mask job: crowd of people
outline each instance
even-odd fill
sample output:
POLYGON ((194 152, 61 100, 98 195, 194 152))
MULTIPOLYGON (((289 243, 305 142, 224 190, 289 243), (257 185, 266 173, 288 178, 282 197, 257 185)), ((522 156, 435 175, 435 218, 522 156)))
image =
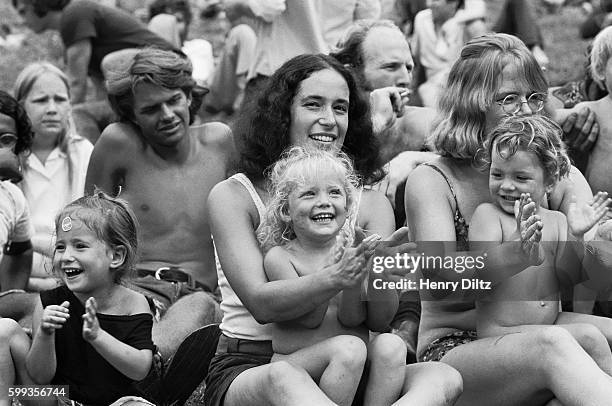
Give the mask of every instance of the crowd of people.
MULTIPOLYGON (((482 405, 603 406, 612 398, 612 268, 612 183, 609 176, 612 130, 608 81, 612 83, 612 31, 606 17, 591 16, 599 25, 589 57, 588 77, 601 92, 576 92, 579 83, 551 89, 543 73, 550 63, 531 1, 505 0, 499 17, 490 19, 484 0, 393 1, 392 19, 384 19, 386 0, 225 0, 206 4, 202 16, 224 15, 229 21, 225 44, 215 64, 204 40, 190 38, 189 24, 199 15, 188 0, 119 1, 63 0, 11 0, 26 26, 36 33, 58 30, 65 48, 65 68, 43 61, 29 64, 19 74, 12 89, 0 89, 0 355, 0 406, 16 404, 25 397, 16 387, 59 385, 43 399, 61 405, 156 405, 190 402, 212 406, 291 405, 482 405), (453 265, 440 262, 430 266, 426 258, 447 258, 453 265), (402 256, 413 265, 386 264, 402 256), (483 266, 466 267, 468 257, 483 266)), ((607 13, 607 2, 601 1, 591 13, 607 13)))

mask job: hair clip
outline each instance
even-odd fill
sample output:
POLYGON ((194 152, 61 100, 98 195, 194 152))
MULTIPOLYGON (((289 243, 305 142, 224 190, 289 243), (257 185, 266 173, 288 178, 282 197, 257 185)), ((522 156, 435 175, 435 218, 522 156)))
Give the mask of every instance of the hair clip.
POLYGON ((72 228, 72 222, 70 216, 67 216, 62 220, 61 225, 62 231, 66 232, 71 230, 72 228))

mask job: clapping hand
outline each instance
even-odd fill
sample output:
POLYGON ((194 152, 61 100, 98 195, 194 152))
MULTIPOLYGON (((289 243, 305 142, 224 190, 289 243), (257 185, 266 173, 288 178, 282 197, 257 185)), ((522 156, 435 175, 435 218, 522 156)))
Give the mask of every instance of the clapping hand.
POLYGON ((86 312, 82 315, 83 321, 83 326, 82 335, 84 340, 88 342, 92 342, 97 338, 100 331, 100 327, 99 322, 96 315, 97 307, 96 300, 92 297, 86 300, 85 306, 86 312))
POLYGON ((535 265, 541 265, 544 261, 544 252, 540 245, 542 233, 543 224, 540 217, 536 213, 536 205, 533 201, 528 193, 522 193, 520 199, 516 201, 514 209, 517 226, 517 230, 521 243, 521 250, 527 257, 530 264, 535 265))
POLYGON ((610 209, 609 207, 612 202, 612 199, 608 198, 608 193, 599 191, 592 201, 579 207, 577 205, 575 196, 572 196, 572 200, 569 206, 569 209, 567 217, 570 231, 576 238, 580 238, 608 214, 610 209))
POLYGON ((42 332, 49 335, 53 333, 56 329, 61 329, 69 317, 69 307, 70 303, 68 301, 64 301, 61 305, 50 305, 45 308, 42 315, 41 320, 40 328, 42 332))

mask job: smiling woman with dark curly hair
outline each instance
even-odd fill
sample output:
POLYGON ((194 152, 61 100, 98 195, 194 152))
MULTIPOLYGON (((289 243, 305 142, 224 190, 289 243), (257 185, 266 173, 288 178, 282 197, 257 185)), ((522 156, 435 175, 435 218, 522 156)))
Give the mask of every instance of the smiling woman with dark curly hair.
MULTIPOLYGON (((270 197, 267 169, 281 158, 283 151, 289 147, 319 148, 344 152, 352 159, 362 186, 374 183, 384 175, 379 158, 378 143, 373 133, 368 103, 362 99, 351 73, 332 57, 321 55, 300 55, 284 63, 272 76, 244 112, 236 129, 241 154, 240 173, 216 185, 209 195, 209 216, 218 257, 217 271, 222 298, 222 335, 206 381, 206 404, 211 406, 311 404, 316 405, 351 404, 353 393, 338 401, 339 381, 360 380, 367 344, 354 335, 336 335, 338 342, 337 356, 343 359, 338 368, 330 368, 337 363, 322 366, 322 357, 307 357, 299 350, 280 360, 273 359, 272 337, 268 323, 306 323, 305 318, 323 324, 320 307, 333 306, 331 299, 342 291, 359 291, 366 268, 361 266, 359 276, 340 259, 322 267, 313 265, 312 274, 269 282, 264 271, 262 252, 255 235, 270 197)), ((411 388, 403 399, 411 399, 413 405, 450 405, 461 389, 461 378, 453 369, 438 362, 426 365, 410 365, 403 376, 395 377, 411 388)), ((393 235, 394 219, 390 204, 382 193, 362 188, 356 193, 357 216, 354 227, 387 239, 398 239, 402 232, 393 235)), ((376 296, 382 305, 371 309, 368 302, 362 302, 367 311, 366 330, 385 331, 398 307, 398 297, 394 290, 376 296)), ((405 355, 386 354, 383 363, 404 362, 405 355)), ((346 250, 346 257, 357 258, 366 254, 358 248, 346 250)), ((322 199, 315 207, 328 204, 322 199)), ((309 220, 313 227, 317 227, 315 220, 309 220)))
POLYGON ((360 92, 351 72, 334 58, 323 54, 315 55, 304 54, 292 59, 271 76, 266 86, 262 88, 258 98, 246 106, 246 111, 241 115, 234 131, 237 140, 241 145, 241 171, 254 180, 263 180, 265 169, 277 161, 284 150, 291 145, 290 132, 293 101, 300 89, 301 83, 315 72, 327 69, 335 70, 345 81, 349 91, 350 98, 347 111, 348 125, 344 141, 340 148, 353 159, 357 173, 365 184, 372 184, 381 180, 384 176, 379 155, 379 142, 372 134, 372 124, 370 119, 368 102, 360 92))

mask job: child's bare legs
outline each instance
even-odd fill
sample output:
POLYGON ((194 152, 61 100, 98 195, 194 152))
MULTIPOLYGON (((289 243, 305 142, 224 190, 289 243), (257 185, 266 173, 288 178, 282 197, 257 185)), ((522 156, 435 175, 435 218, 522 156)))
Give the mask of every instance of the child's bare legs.
POLYGON ((350 406, 352 402, 359 383, 367 355, 367 351, 365 343, 357 337, 348 335, 339 335, 302 349, 288 355, 275 354, 270 362, 285 361, 305 369, 312 378, 319 383, 320 389, 336 404, 350 406))
POLYGON ((410 406, 414 405, 425 406, 449 406, 454 405, 461 394, 463 389, 463 381, 461 376, 458 371, 449 365, 438 362, 425 362, 405 366, 405 379, 402 390, 402 397, 392 406, 410 406))
POLYGON ((368 347, 368 359, 370 362, 369 374, 366 387, 364 401, 364 405, 373 406, 383 405, 386 406, 390 405, 400 397, 405 378, 406 360, 407 348, 402 338, 394 334, 385 333, 377 336, 370 343, 368 347))
POLYGON ((31 384, 32 382, 27 373, 25 365, 25 359, 30 347, 31 343, 30 339, 16 321, 3 317, 0 321, 0 406, 10 406, 10 401, 8 397, 8 388, 16 383, 23 384, 31 384))

